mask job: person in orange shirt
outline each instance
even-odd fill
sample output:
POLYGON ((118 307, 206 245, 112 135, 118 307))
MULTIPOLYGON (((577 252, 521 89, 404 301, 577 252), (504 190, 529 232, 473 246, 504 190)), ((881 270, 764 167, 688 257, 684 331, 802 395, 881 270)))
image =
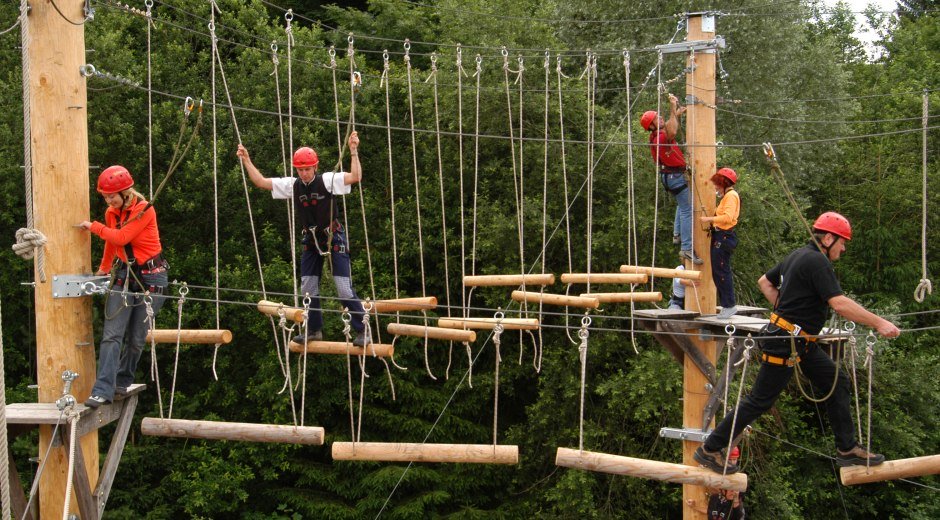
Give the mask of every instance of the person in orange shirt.
POLYGON ((155 210, 134 187, 134 182, 130 172, 123 166, 115 165, 104 170, 98 178, 97 190, 103 197, 108 207, 105 213, 105 223, 84 221, 78 225, 103 239, 106 243, 97 275, 111 274, 111 285, 105 305, 105 318, 100 346, 97 380, 85 405, 92 408, 109 403, 118 395, 125 393, 134 380, 135 371, 142 352, 150 326, 147 309, 146 300, 150 300, 150 306, 155 317, 163 305, 168 284, 168 264, 163 257, 155 210), (115 266, 112 274, 112 262, 115 266))
POLYGON ((704 223, 710 223, 713 227, 711 235, 711 262, 713 277, 722 309, 718 317, 724 319, 731 318, 737 311, 731 265, 731 256, 738 242, 736 234, 734 229, 738 221, 740 210, 740 198, 734 187, 737 181, 737 174, 732 168, 721 168, 710 179, 721 199, 714 216, 703 216, 699 219, 704 223))

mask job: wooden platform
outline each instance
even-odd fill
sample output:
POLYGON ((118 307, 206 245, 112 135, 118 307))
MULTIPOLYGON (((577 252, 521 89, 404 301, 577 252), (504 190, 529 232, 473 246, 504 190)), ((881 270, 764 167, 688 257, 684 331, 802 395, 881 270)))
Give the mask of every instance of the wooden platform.
MULTIPOLYGON (((120 416, 121 409, 120 402, 132 396, 136 396, 146 389, 146 384, 133 384, 129 389, 127 394, 119 397, 115 396, 115 403, 102 405, 97 408, 89 408, 80 402, 76 405, 80 419, 78 431, 79 436, 83 435, 115 420, 120 416)), ((66 420, 54 403, 9 403, 6 408, 7 423, 23 425, 53 425, 60 423, 65 424, 66 420)), ((58 445, 56 440, 53 440, 53 445, 58 445)))

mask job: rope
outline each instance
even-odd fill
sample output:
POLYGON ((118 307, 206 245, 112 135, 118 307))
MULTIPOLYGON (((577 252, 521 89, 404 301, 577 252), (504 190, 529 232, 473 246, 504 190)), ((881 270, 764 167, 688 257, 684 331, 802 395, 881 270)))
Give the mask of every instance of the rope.
POLYGON ((153 113, 152 96, 152 10, 153 4, 152 0, 146 0, 146 10, 145 15, 147 19, 146 23, 147 43, 147 90, 148 110, 147 114, 148 128, 148 185, 149 195, 148 200, 153 200, 153 130, 152 117, 153 113))
POLYGON ((63 515, 63 520, 69 520, 71 516, 70 512, 71 498, 73 486, 75 468, 76 450, 81 449, 78 445, 78 426, 80 414, 73 408, 68 411, 68 420, 70 424, 69 448, 68 457, 67 478, 64 498, 63 515))
MULTIPOLYGON (((447 316, 451 317, 450 308, 451 295, 450 284, 449 255, 447 233, 443 164, 441 143, 437 72, 437 54, 433 54, 431 58, 431 73, 428 79, 433 79, 433 93, 436 147, 440 195, 441 213, 441 224, 443 245, 445 294, 447 316)), ((453 348, 453 341, 449 342, 448 369, 453 348)))
MULTIPOLYGON (((463 87, 462 78, 467 74, 463 67, 462 47, 458 45, 456 51, 457 100, 458 110, 458 156, 459 185, 460 201, 460 237, 461 281, 466 277, 465 221, 464 161, 463 135, 463 87)), ((466 286, 461 282, 461 316, 468 316, 465 309, 468 305, 466 286)), ((448 354, 448 361, 445 373, 445 379, 449 379, 449 373, 451 365, 453 349, 452 341, 448 354)), ((464 342, 465 347, 469 350, 468 342, 464 342)), ((450 309, 448 305, 448 316, 450 316, 450 309)))
MULTIPOLYGON (((155 336, 151 333, 151 380, 155 382, 160 418, 164 419, 164 412, 161 389, 155 336)), ((152 331, 155 330, 155 313, 152 306, 152 298, 145 295, 144 300, 148 330, 152 331)))
MULTIPOLYGON (((734 440, 733 432, 735 431, 738 413, 743 392, 745 377, 751 354, 751 351, 755 348, 756 344, 750 332, 744 342, 744 350, 742 354, 742 359, 737 362, 734 366, 742 365, 741 385, 739 385, 736 405, 734 411, 731 428, 732 435, 729 436, 729 440, 725 455, 724 465, 722 475, 725 476, 727 472, 730 454, 734 440)), ((729 351, 729 360, 730 358, 730 349, 729 351)))
MULTIPOLYGON (((574 272, 570 224, 570 208, 574 201, 569 202, 569 191, 568 186, 564 118, 563 98, 562 91, 562 77, 567 78, 562 71, 561 62, 562 60, 560 54, 556 58, 556 74, 558 89, 559 127, 560 132, 561 158, 564 204, 565 211, 562 217, 565 223, 566 235, 566 246, 568 265, 568 272, 574 272)), ((566 334, 569 340, 573 344, 578 344, 570 334, 568 309, 566 308, 564 313, 566 334)), ((566 296, 570 288, 570 284, 566 290, 566 296)))
POLYGON ((579 356, 581 367, 580 403, 579 410, 579 451, 583 451, 584 413, 586 378, 586 366, 588 349, 589 327, 592 321, 586 312, 581 321, 581 327, 578 334, 581 341, 579 348, 579 356))
MULTIPOLYGON (((549 77, 550 53, 546 51, 543 63, 544 73, 544 113, 543 132, 545 139, 543 146, 543 180, 542 203, 542 232, 541 265, 541 273, 546 274, 547 224, 548 175, 549 134, 550 98, 549 77)), ((537 344, 539 347, 538 354, 533 361, 536 373, 540 373, 544 348, 542 330, 539 327, 537 344)), ((542 322, 542 313, 544 305, 541 296, 539 306, 539 321, 542 322)), ((543 284, 540 288, 540 296, 544 293, 545 287, 543 284)))
MULTIPOLYGON (((627 212, 628 216, 627 223, 627 264, 632 266, 635 258, 639 263, 636 211, 633 145, 627 147, 627 212)), ((632 121, 631 113, 632 109, 630 90, 630 53, 624 49, 623 54, 623 63, 625 76, 626 106, 625 121, 632 121)), ((631 331, 631 344, 634 350, 638 355, 638 348, 634 331, 635 325, 633 319, 635 311, 635 302, 631 299, 630 303, 631 331)), ((632 124, 627 124, 627 142, 633 144, 632 124)), ((631 292, 635 286, 631 284, 631 292)))
POLYGON ((9 459, 7 428, 6 403, 5 373, 2 318, 2 306, 0 306, 0 505, 2 508, 3 519, 6 520, 11 517, 10 496, 9 459))
MULTIPOLYGON (((873 332, 869 331, 866 341, 866 356, 864 365, 868 370, 867 420, 866 443, 866 452, 871 454, 871 435, 872 413, 872 388, 874 357, 874 347, 877 342, 877 338, 873 332)), ((870 458, 866 458, 866 470, 870 468, 870 458)))
POLYGON ((168 413, 168 419, 172 419, 173 408, 175 393, 175 389, 177 378, 180 349, 182 325, 182 315, 183 308, 189 289, 185 284, 179 289, 180 297, 177 303, 178 315, 177 332, 174 363, 169 406, 168 413))
MULTIPOLYGON (((216 329, 221 329, 220 322, 220 305, 219 301, 220 295, 220 243, 219 224, 218 145, 216 101, 217 103, 216 78, 216 54, 217 49, 213 47, 211 78, 212 114, 212 166, 213 188, 213 205, 214 247, 214 264, 215 306, 215 317, 216 329)), ((213 351, 212 371, 214 380, 218 381, 216 366, 217 356, 221 344, 216 344, 213 351)), ((214 10, 211 15, 214 22, 214 10)))
MULTIPOLYGON (((472 233, 471 248, 471 275, 476 275, 476 258, 477 218, 479 166, 480 111, 481 104, 480 100, 482 68, 482 58, 478 53, 475 58, 476 67, 474 75, 476 79, 475 98, 475 114, 474 143, 474 164, 473 187, 472 233)), ((467 295, 466 304, 466 308, 469 309, 473 288, 467 295)), ((465 317, 468 317, 468 310, 465 310, 465 317)))
MULTIPOLYGON (((654 183, 654 203, 652 244, 651 247, 651 266, 656 267, 656 246, 658 234, 659 200, 659 191, 660 183, 658 178, 654 183)), ((662 113, 662 89, 658 87, 661 83, 661 72, 663 60, 663 55, 661 51, 658 55, 657 63, 654 70, 657 78, 657 109, 656 111, 658 115, 662 113)), ((657 148, 656 156, 654 159, 654 165, 657 177, 659 175, 660 167, 660 155, 657 148)), ((655 274, 651 273, 649 277, 650 288, 651 292, 655 287, 655 274)))
POLYGON ((499 380, 499 373, 501 358, 500 352, 501 338, 504 328, 501 321, 504 313, 498 311, 495 315, 497 322, 494 328, 493 335, 493 342, 495 349, 494 387, 494 401, 493 424, 493 442, 494 448, 497 444, 497 435, 499 380))
POLYGON ((24 185, 26 208, 26 227, 16 232, 17 244, 13 246, 15 253, 25 259, 36 257, 36 267, 41 282, 46 283, 44 248, 46 240, 39 230, 34 229, 34 205, 32 185, 31 126, 31 109, 29 49, 31 42, 28 19, 29 5, 27 0, 21 0, 20 8, 22 78, 24 139, 23 143, 24 155, 24 185), (21 243, 21 236, 30 238, 29 244, 21 243), (29 256, 24 256, 27 247, 29 251, 29 256))
MULTIPOLYGON (((586 58, 587 62, 585 70, 586 74, 587 126, 587 163, 586 167, 587 187, 587 195, 586 199, 587 215, 586 270, 589 275, 592 271, 593 221, 594 185, 594 161, 595 109, 594 103, 596 74, 596 56, 588 52, 586 58)), ((590 280, 586 285, 588 294, 591 289, 590 280)))
MULTIPOLYGON (((287 43, 287 57, 288 63, 287 71, 288 93, 288 138, 285 144, 284 129, 278 68, 279 62, 277 55, 277 43, 271 43, 273 70, 273 75, 275 79, 275 84, 277 104, 279 134, 281 145, 283 172, 284 177, 293 177, 293 171, 288 160, 288 151, 293 151, 293 125, 292 96, 293 92, 292 85, 292 50, 294 42, 291 21, 293 17, 292 11, 288 11, 285 15, 285 32, 287 43)), ((292 273, 293 300, 294 306, 298 306, 298 297, 300 292, 297 274, 297 247, 295 221, 295 210, 293 201, 285 200, 288 214, 288 230, 290 242, 292 273)))
POLYGON ((914 298, 918 303, 922 303, 927 295, 932 294, 932 285, 927 273, 927 184, 928 180, 927 159, 927 133, 928 119, 929 97, 926 89, 923 94, 922 109, 923 114, 922 119, 922 126, 923 130, 922 139, 922 174, 923 178, 922 189, 922 238, 921 245, 922 253, 921 257, 922 263, 922 276, 914 292, 914 298))
MULTIPOLYGON (((394 168, 393 164, 390 110, 389 81, 389 76, 390 64, 388 51, 386 50, 383 55, 383 71, 380 86, 384 86, 385 100, 385 108, 387 127, 387 141, 390 203, 391 219, 392 255, 393 263, 393 276, 395 295, 396 300, 400 297, 399 281, 396 215, 395 206, 396 208, 394 177, 394 168)), ((401 315, 396 311, 396 319, 401 315)))

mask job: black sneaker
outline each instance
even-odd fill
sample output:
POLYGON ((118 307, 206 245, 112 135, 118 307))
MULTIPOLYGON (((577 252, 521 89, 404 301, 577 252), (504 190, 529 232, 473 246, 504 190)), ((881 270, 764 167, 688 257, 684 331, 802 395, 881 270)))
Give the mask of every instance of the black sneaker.
POLYGON ((858 465, 866 465, 874 466, 882 464, 885 460, 884 455, 869 452, 864 448, 857 444, 853 448, 847 451, 837 450, 836 462, 840 467, 844 467, 858 465))
POLYGON ((679 255, 681 259, 688 260, 692 261, 695 265, 701 265, 704 263, 702 259, 696 255, 691 251, 687 250, 680 250, 679 255))
POLYGON ((291 341, 298 344, 303 345, 310 341, 323 341, 323 336, 322 331, 318 330, 319 331, 313 331, 308 333, 306 337, 302 334, 295 336, 291 341))
POLYGON ((359 347, 364 347, 372 341, 367 341, 364 332, 359 332, 353 340, 352 345, 359 347))
POLYGON ((97 408, 103 404, 110 404, 111 401, 101 396, 95 395, 91 395, 83 404, 88 407, 93 409, 97 408))
POLYGON ((696 449, 693 455, 695 460, 707 468, 715 472, 729 474, 737 473, 740 468, 729 461, 725 468, 725 461, 724 450, 713 452, 706 449, 702 445, 696 449))
POLYGON ((120 397, 126 397, 129 391, 128 387, 117 386, 114 393, 115 398, 120 397))

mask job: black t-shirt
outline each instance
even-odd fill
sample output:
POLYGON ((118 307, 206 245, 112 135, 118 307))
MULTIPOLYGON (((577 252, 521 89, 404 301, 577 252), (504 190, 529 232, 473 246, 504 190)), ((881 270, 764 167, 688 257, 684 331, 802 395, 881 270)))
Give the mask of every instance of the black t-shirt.
POLYGON ((298 177, 294 183, 293 192, 294 203, 302 229, 306 231, 315 226, 317 243, 321 248, 327 247, 328 237, 328 229, 332 224, 334 232, 341 229, 338 219, 338 209, 333 195, 325 186, 322 175, 317 175, 309 184, 305 183, 298 177))
POLYGON ((707 514, 709 520, 745 520, 745 510, 743 504, 743 492, 739 496, 739 502, 738 507, 733 507, 733 500, 728 500, 722 491, 710 497, 707 514))
POLYGON ((812 242, 805 246, 791 253, 779 264, 767 272, 765 276, 780 291, 775 307, 775 312, 790 322, 798 325, 809 334, 817 335, 824 325, 829 311, 828 299, 843 294, 831 262, 812 242))

